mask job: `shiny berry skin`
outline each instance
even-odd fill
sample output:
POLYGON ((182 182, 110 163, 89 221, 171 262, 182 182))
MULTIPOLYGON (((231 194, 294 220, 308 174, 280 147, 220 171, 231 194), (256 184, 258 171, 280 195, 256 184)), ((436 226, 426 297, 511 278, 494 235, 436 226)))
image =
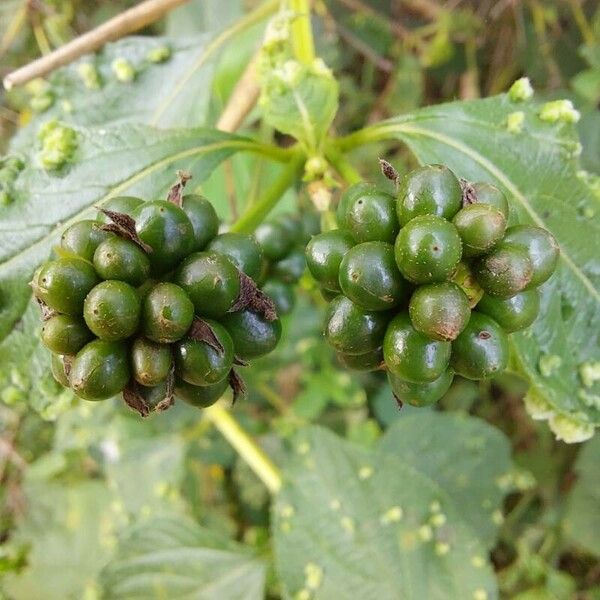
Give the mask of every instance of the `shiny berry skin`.
POLYGON ((222 381, 229 373, 233 365, 234 353, 234 346, 230 335, 222 325, 213 321, 207 321, 211 327, 217 339, 223 347, 222 351, 215 349, 209 344, 186 337, 174 344, 174 353, 177 376, 184 381, 193 385, 211 385, 222 381))
POLYGON ((340 364, 345 368, 356 371, 363 372, 373 371, 381 368, 384 365, 383 352, 381 347, 376 349, 362 354, 347 354, 337 351, 336 356, 340 364))
POLYGON ((186 293, 194 305, 196 314, 212 318, 218 318, 226 314, 234 304, 240 293, 240 282, 238 270, 228 258, 219 254, 206 252, 193 253, 183 261, 175 274, 174 280, 186 293))
POLYGON ((171 202, 158 200, 143 203, 135 211, 133 216, 136 222, 136 231, 141 240, 152 248, 152 252, 149 256, 153 271, 157 273, 163 273, 172 269, 191 252, 194 246, 194 232, 191 222, 183 210, 171 202))
POLYGON ((454 217, 453 222, 462 240, 464 256, 470 257, 480 255, 486 252, 502 239, 506 228, 506 219, 500 211, 490 205, 482 204, 471 204, 461 209, 454 217))
POLYGON ((217 236, 209 244, 207 250, 213 252, 219 253, 227 257, 236 267, 257 282, 261 274, 263 266, 263 253, 261 248, 252 235, 233 232, 229 232, 217 236))
POLYGON ((211 240, 217 236, 219 227, 219 219, 213 205, 207 199, 200 195, 194 194, 185 194, 182 199, 182 208, 190 220, 193 230, 193 236, 194 240, 191 251, 199 251, 204 250, 211 240))
POLYGON ((178 398, 195 407, 200 408, 206 408, 214 404, 227 391, 229 384, 227 377, 220 382, 212 385, 204 386, 195 386, 181 380, 176 383, 175 392, 178 398))
POLYGON ((532 289, 517 293, 512 297, 505 299, 497 298, 484 294, 477 305, 477 311, 487 315, 493 319, 508 333, 518 331, 528 327, 533 323, 538 315, 540 306, 540 296, 537 289, 532 289))
POLYGON ((457 374, 469 379, 477 380, 486 379, 502 372, 508 364, 509 352, 507 335, 498 323, 486 315, 476 312, 472 312, 469 322, 463 331, 452 344, 452 353, 451 364, 457 374))
POLYGON ((296 298, 294 290, 291 285, 277 279, 269 279, 262 287, 262 291, 269 296, 274 303, 278 315, 280 316, 288 314, 293 310, 295 304, 296 298))
POLYGON ((265 257, 272 261, 277 261, 282 259, 290 252, 296 240, 288 232, 286 228, 283 224, 275 222, 264 222, 256 230, 254 235, 262 249, 265 257))
POLYGON ((390 318, 390 314, 380 311, 376 312, 362 309, 345 296, 340 295, 330 302, 326 315, 324 333, 329 344, 337 351, 346 354, 363 354, 381 347, 386 328, 390 318))
POLYGON ((152 341, 165 344, 174 342, 182 338, 188 331, 194 318, 194 305, 182 288, 172 283, 165 282, 157 284, 150 289, 143 299, 142 306, 142 329, 145 336, 152 341))
POLYGON ((462 206, 462 190, 458 180, 451 170, 442 165, 433 164, 424 166, 408 173, 402 180, 398 191, 397 208, 398 220, 403 227, 414 218, 423 215, 436 215, 450 221, 462 206))
POLYGON ((476 182, 471 185, 475 194, 477 204, 489 205, 500 211, 508 223, 509 213, 509 205, 506 197, 503 192, 493 185, 485 182, 476 182))
POLYGON ((98 338, 108 341, 115 341, 127 338, 136 332, 140 321, 141 303, 135 288, 126 283, 119 281, 104 281, 92 289, 85 300, 83 313, 85 321, 88 327, 98 338))
POLYGON ((406 381, 388 372, 388 380, 395 397, 402 403, 417 407, 429 406, 439 401, 446 393, 449 389, 454 379, 454 373, 452 369, 447 369, 434 381, 427 383, 414 383, 406 381))
POLYGON ((74 355, 87 343, 94 337, 81 318, 67 315, 56 315, 45 321, 42 327, 41 338, 45 346, 54 353, 64 355, 74 355))
POLYGON ((341 198, 337 211, 337 219, 340 228, 350 232, 355 242, 359 243, 374 241, 380 241, 393 244, 399 230, 394 197, 386 192, 379 190, 373 185, 364 183, 359 183, 348 188, 341 198))
POLYGON ((77 257, 64 257, 44 264, 32 283, 34 295, 49 307, 61 313, 76 316, 81 315, 84 301, 87 295, 99 280, 95 270, 89 262, 77 257))
POLYGON ((248 360, 260 357, 270 353, 274 350, 281 336, 281 323, 279 319, 268 321, 261 315, 248 309, 242 310, 230 313, 221 318, 221 322, 229 333, 234 343, 235 355, 242 360, 248 360))
POLYGON ((402 228, 396 240, 395 247, 396 262, 403 276, 413 283, 421 284, 448 280, 456 269, 461 258, 462 246, 460 237, 455 227, 443 218, 436 216, 421 216, 415 218, 402 228))
POLYGON ((295 283, 299 281, 305 271, 306 263, 305 253, 303 248, 296 248, 291 250, 287 256, 273 264, 271 268, 271 275, 287 283, 295 283))
POLYGON ((340 230, 334 230, 322 233, 313 237, 306 247, 306 260, 309 271, 315 280, 324 288, 331 291, 339 291, 339 270, 340 264, 344 256, 354 245, 354 241, 350 233, 340 230))
POLYGON ((518 247, 527 251, 530 260, 533 268, 532 278, 527 287, 532 288, 536 287, 548 280, 555 270, 557 265, 560 252, 559 246, 554 236, 545 229, 529 225, 516 225, 508 229, 503 240, 503 243, 518 247))
POLYGON ((69 379, 65 371, 64 362, 64 357, 53 353, 51 356, 51 371, 54 378, 57 382, 64 387, 68 388, 70 386, 69 379))
POLYGON ((337 297, 340 293, 341 292, 337 291, 329 290, 325 288, 321 288, 319 291, 321 296, 326 302, 330 302, 337 297))
POLYGON ((140 336, 134 340, 131 346, 131 369, 134 379, 143 386, 155 386, 164 381, 168 376, 173 361, 171 347, 164 344, 158 344, 140 336))
POLYGON ((367 310, 377 311, 390 309, 398 305, 407 297, 408 285, 401 275, 396 264, 394 256, 394 247, 390 244, 383 242, 366 242, 355 246, 347 252, 341 262, 339 272, 339 282, 342 292, 357 305, 367 310))
POLYGON ((95 340, 83 347, 73 361, 69 376, 69 383, 76 395, 86 400, 98 401, 110 398, 121 392, 127 384, 130 378, 130 373, 127 346, 124 342, 116 341, 95 340))
POLYGON ((61 248, 68 253, 82 258, 88 261, 92 262, 95 251, 99 244, 108 238, 113 237, 111 233, 103 231, 97 227, 101 225, 100 221, 86 220, 82 220, 72 225, 64 231, 61 237, 61 248))
POLYGON ((442 282, 421 286, 416 289, 409 302, 409 316, 415 329, 430 338, 441 341, 453 341, 465 327, 470 317, 469 299, 459 286, 451 282, 442 282))
POLYGON ((150 261, 147 254, 136 244, 128 240, 116 236, 102 242, 95 251, 93 258, 94 267, 101 278, 123 281, 134 286, 139 286, 147 279, 150 273, 150 261))
POLYGON ((533 277, 533 267, 526 249, 502 242, 494 251, 478 259, 473 265, 473 272, 478 282, 485 292, 493 296, 501 298, 508 298, 527 288, 533 277))
POLYGON ((302 231, 299 242, 304 246, 310 241, 313 236, 318 235, 321 231, 321 221, 320 214, 316 211, 309 210, 301 214, 302 231))
MULTIPOLYGON (((144 203, 142 199, 130 196, 118 196, 111 199, 101 205, 103 209, 121 213, 131 216, 135 213, 136 209, 144 203)), ((96 219, 102 223, 112 223, 112 220, 101 211, 98 211, 96 219)))

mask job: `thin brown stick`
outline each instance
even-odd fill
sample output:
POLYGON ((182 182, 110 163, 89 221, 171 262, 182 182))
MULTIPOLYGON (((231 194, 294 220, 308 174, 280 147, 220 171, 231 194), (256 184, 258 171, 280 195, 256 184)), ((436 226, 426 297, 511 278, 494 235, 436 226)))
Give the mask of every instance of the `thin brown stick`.
POLYGON ((41 77, 87 53, 93 52, 108 42, 122 37, 160 19, 163 15, 190 0, 146 0, 138 5, 126 11, 50 53, 7 75, 3 81, 4 87, 8 90, 15 86, 24 84, 37 77, 41 77))

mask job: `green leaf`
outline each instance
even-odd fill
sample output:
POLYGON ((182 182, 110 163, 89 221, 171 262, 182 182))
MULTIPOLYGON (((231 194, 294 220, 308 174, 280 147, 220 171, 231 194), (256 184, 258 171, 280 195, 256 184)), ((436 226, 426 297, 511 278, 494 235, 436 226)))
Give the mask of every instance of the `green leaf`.
POLYGON ((171 517, 148 521, 132 529, 120 545, 116 556, 102 572, 100 579, 107 600, 146 600, 168 598, 172 600, 196 599, 201 600, 220 599, 235 600, 258 600, 264 598, 265 564, 249 550, 238 544, 200 527, 188 519, 171 517))
MULTIPOLYGON (((500 186, 508 194, 514 217, 544 227, 553 233, 561 246, 561 260, 556 274, 542 289, 542 303, 540 316, 531 328, 511 337, 519 369, 528 379, 538 395, 550 404, 551 412, 568 416, 584 426, 586 436, 591 434, 591 424, 600 425, 600 381, 589 389, 582 385, 579 372, 583 365, 600 360, 600 257, 594 240, 600 239, 600 202, 580 174, 577 156, 581 149, 573 125, 562 122, 550 123, 539 118, 540 106, 530 102, 512 103, 507 94, 483 100, 451 103, 419 110, 409 115, 381 123, 369 130, 373 140, 396 138, 406 142, 421 163, 445 163, 460 176, 473 181, 484 180, 500 186), (507 125, 510 116, 522 112, 513 122, 512 132, 507 125)), ((551 419, 551 424, 557 431, 561 426, 551 419)))
POLYGON ((577 476, 577 480, 568 500, 566 512, 563 523, 565 532, 573 543, 600 557, 600 539, 597 533, 600 529, 600 480, 598 476, 598 464, 600 464, 600 438, 597 436, 583 447, 575 465, 575 472, 577 476))
POLYGON ((286 482, 273 507, 273 529, 276 563, 285 598, 376 598, 380 599, 497 598, 497 591, 492 569, 487 560, 487 552, 494 534, 492 515, 497 523, 502 492, 494 481, 510 467, 507 441, 488 425, 473 419, 428 413, 399 419, 372 452, 344 441, 328 431, 314 427, 303 430, 295 442, 295 456, 284 472, 286 482), (429 462, 430 448, 437 448, 429 462), (469 493, 468 511, 463 505, 469 493))

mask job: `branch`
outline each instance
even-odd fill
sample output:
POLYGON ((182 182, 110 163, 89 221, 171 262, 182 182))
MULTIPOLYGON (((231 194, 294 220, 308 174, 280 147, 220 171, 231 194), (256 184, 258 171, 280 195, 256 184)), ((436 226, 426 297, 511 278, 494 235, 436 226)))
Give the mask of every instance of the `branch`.
POLYGON ((8 90, 17 85, 21 85, 37 77, 41 77, 61 66, 68 64, 83 55, 94 51, 108 42, 122 37, 160 19, 166 13, 190 0, 146 0, 138 5, 126 11, 50 53, 7 75, 3 82, 5 89, 8 90))

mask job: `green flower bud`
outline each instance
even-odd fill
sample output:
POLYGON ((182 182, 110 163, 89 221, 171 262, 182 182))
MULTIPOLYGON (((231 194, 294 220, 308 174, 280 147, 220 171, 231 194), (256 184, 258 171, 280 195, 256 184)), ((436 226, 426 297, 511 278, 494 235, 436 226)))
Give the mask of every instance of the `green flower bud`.
POLYGON ((508 95, 511 101, 515 102, 519 102, 524 101, 530 99, 533 95, 534 91, 531 85, 529 78, 523 77, 514 82, 509 90, 508 95))
POLYGON ((565 100, 558 100, 545 103, 540 110, 539 116, 541 120, 553 123, 557 122, 572 123, 577 123, 581 117, 579 111, 574 108, 573 103, 569 100, 563 99, 565 100))
POLYGON ((593 386, 595 382, 600 381, 600 361, 594 363, 590 362, 585 363, 580 366, 579 371, 580 377, 584 385, 589 388, 593 386))
POLYGON ((166 61, 170 58, 172 53, 170 48, 167 46, 161 46, 152 49, 148 52, 146 56, 147 60, 153 63, 161 63, 166 61))
POLYGON ((594 426, 590 423, 586 422, 574 415, 556 414, 549 419, 549 427, 555 435, 557 440, 561 440, 567 443, 577 443, 585 441, 594 436, 594 426))
POLYGON ((507 118, 506 126, 507 130, 511 133, 521 133, 523 128, 523 124, 525 119, 525 113, 521 111, 516 111, 509 114, 507 118))
POLYGON ((531 387, 524 398, 524 404, 527 411, 533 420, 546 420, 553 416, 555 413, 554 409, 541 393, 536 388, 531 387))
POLYGON ((77 71, 84 84, 86 88, 91 89, 99 89, 101 86, 101 80, 100 75, 96 67, 92 63, 86 62, 78 65, 77 71))
POLYGON ((42 144, 42 148, 38 155, 38 158, 43 168, 47 170, 54 170, 60 168, 71 159, 77 147, 77 136, 75 130, 54 120, 45 123, 40 129, 38 133, 38 138, 42 144))
POLYGON ((117 58, 111 63, 111 68, 117 79, 119 81, 122 83, 128 83, 134 80, 136 74, 135 70, 133 66, 127 59, 123 58, 117 58))

